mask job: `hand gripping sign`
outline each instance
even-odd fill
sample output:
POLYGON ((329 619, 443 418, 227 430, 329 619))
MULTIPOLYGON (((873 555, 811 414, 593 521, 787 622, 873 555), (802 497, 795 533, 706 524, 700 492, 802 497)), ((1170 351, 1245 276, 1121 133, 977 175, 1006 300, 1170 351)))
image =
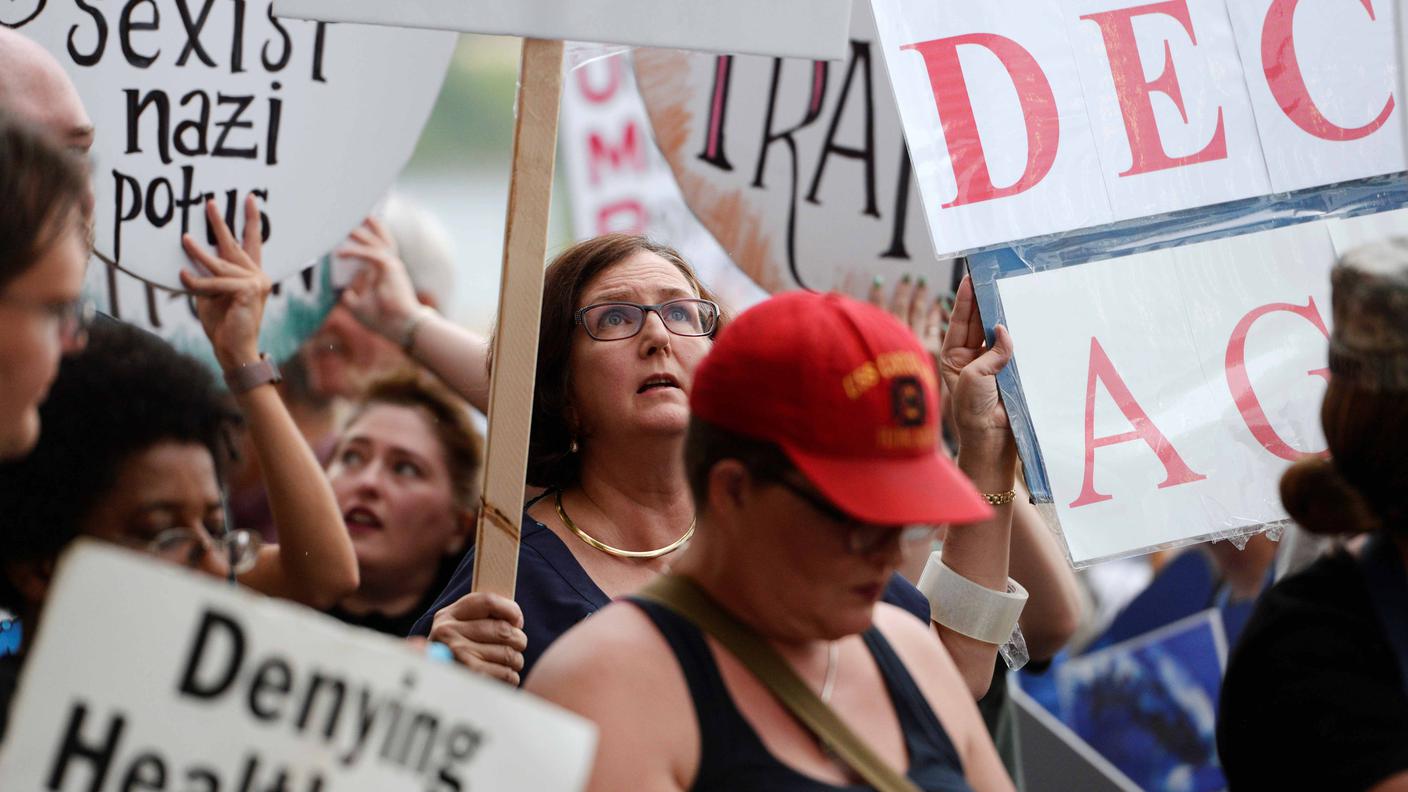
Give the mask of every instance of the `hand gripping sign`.
POLYGON ((189 264, 179 240, 186 231, 213 244, 202 207, 214 197, 232 226, 247 194, 255 195, 260 204, 266 273, 276 282, 301 271, 339 243, 381 197, 407 161, 435 99, 456 40, 450 34, 283 20, 274 17, 270 0, 136 0, 124 3, 32 3, 32 14, 9 8, 3 21, 44 45, 66 68, 96 126, 93 177, 97 195, 95 248, 98 255, 147 282, 182 292, 178 272, 189 264))
POLYGON ((563 39, 802 57, 839 58, 844 55, 851 0, 719 0, 707 3, 690 0, 521 0, 509 4, 493 0, 421 0, 395 3, 382 0, 276 0, 280 15, 525 36, 505 238, 503 273, 496 334, 498 347, 491 376, 488 449, 485 486, 476 545, 474 588, 512 596, 514 592, 531 411, 548 217, 562 81, 563 39))
POLYGON ((431 662, 402 641, 347 626, 302 607, 263 597, 117 547, 83 540, 61 560, 43 619, 55 629, 40 630, 26 660, 0 761, 0 776, 6 790, 102 791, 149 789, 345 792, 397 790, 535 790, 569 792, 585 787, 595 741, 595 727, 575 715, 455 666, 431 662))

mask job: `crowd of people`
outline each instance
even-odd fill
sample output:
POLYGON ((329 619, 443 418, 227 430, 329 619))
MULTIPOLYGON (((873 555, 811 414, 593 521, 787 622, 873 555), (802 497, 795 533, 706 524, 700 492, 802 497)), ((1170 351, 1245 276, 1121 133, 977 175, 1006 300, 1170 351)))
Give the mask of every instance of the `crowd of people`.
MULTIPOLYGON (((5 721, 34 634, 65 627, 43 617, 56 560, 80 536, 124 546, 406 641, 410 652, 438 643, 455 663, 578 712, 601 727, 589 790, 1013 789, 1020 747, 1011 740, 1008 667, 1040 671, 1091 622, 1085 589, 1024 491, 1015 440, 996 380, 1016 352, 1005 327, 986 335, 971 281, 962 279, 949 306, 909 280, 865 302, 836 294, 787 292, 734 316, 676 251, 639 236, 609 235, 573 244, 547 264, 532 411, 516 598, 472 590, 484 449, 477 413, 487 410, 492 344, 436 310, 452 267, 423 224, 369 218, 337 252, 362 266, 319 331, 291 361, 269 361, 258 342, 270 282, 263 272, 258 209, 250 197, 237 228, 207 206, 214 245, 183 238, 192 267, 181 274, 225 380, 152 334, 95 314, 80 293, 91 246, 93 201, 85 155, 94 127, 61 67, 36 44, 0 26, 0 566, 0 605, 24 626, 20 652, 0 659, 0 736, 25 724, 5 721)), ((1329 387, 1321 413, 1331 454, 1292 465, 1281 485, 1287 511, 1309 532, 1359 537, 1272 586, 1274 544, 1211 550, 1212 582, 1195 609, 1225 598, 1248 603, 1223 690, 1217 745, 1231 788, 1408 789, 1408 372, 1408 242, 1398 240, 1347 254, 1335 268, 1329 387)))

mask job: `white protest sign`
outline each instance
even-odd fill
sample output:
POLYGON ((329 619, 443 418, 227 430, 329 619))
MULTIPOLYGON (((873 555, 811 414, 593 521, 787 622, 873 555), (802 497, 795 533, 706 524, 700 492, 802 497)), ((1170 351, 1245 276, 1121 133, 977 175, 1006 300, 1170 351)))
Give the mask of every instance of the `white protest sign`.
POLYGON ((851 0, 709 0, 514 0, 402 0, 398 2, 349 2, 345 0, 277 0, 278 14, 282 16, 518 36, 541 39, 585 41, 642 46, 672 47, 721 52, 762 53, 794 57, 841 58, 844 53, 851 0))
POLYGON ((851 51, 845 62, 833 63, 740 56, 712 56, 660 50, 634 52, 636 74, 656 140, 692 211, 751 280, 770 292, 795 288, 842 289, 862 296, 874 275, 893 282, 904 273, 923 274, 946 290, 951 266, 939 263, 920 216, 921 207, 892 92, 887 89, 868 0, 856 0, 851 16, 851 51))
POLYGON ((1400 171, 1405 168, 1404 141, 1397 119, 1394 5, 1386 0, 1178 0, 1149 4, 1103 0, 872 0, 877 24, 936 250, 949 254, 1126 219, 1400 171))
POLYGON ((189 264, 179 242, 183 231, 209 241, 203 205, 213 196, 230 222, 248 193, 258 198, 263 224, 265 270, 275 282, 300 271, 340 243, 387 189, 409 157, 436 97, 456 41, 452 34, 276 20, 269 0, 133 0, 124 4, 27 0, 30 15, 17 8, 0 9, 4 21, 45 46, 68 70, 95 125, 96 251, 136 276, 160 286, 181 290, 178 272, 189 264))
POLYGON ((1016 363, 1070 559, 1078 565, 1214 536, 1251 532, 1286 518, 1276 489, 1280 474, 1295 457, 1326 450, 1318 415, 1324 388, 1330 310, 1328 273, 1337 258, 1327 222, 1310 222, 1269 231, 999 279, 997 287, 1017 351, 1016 363))
POLYGON ((301 607, 262 597, 125 550, 84 541, 62 560, 37 639, 27 656, 0 761, 4 789, 100 792, 167 789, 305 792, 511 790, 554 792, 584 788, 595 744, 595 727, 576 716, 457 666, 430 662, 402 641, 344 625, 301 607))
POLYGON ((628 57, 623 53, 588 61, 566 75, 559 140, 567 184, 570 191, 574 236, 579 240, 613 232, 643 234, 677 249, 705 282, 733 312, 742 311, 767 295, 736 267, 718 243, 691 213, 667 164, 651 140, 648 119, 633 78, 628 57))

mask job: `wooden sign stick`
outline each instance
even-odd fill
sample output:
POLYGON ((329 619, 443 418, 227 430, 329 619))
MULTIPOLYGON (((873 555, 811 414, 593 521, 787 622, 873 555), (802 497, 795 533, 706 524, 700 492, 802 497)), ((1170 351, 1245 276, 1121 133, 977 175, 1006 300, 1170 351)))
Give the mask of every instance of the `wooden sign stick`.
POLYGON ((544 269, 562 83, 564 42, 530 38, 523 42, 496 333, 496 351, 491 372, 486 477, 478 519, 473 589, 514 597, 527 455, 531 426, 544 269))

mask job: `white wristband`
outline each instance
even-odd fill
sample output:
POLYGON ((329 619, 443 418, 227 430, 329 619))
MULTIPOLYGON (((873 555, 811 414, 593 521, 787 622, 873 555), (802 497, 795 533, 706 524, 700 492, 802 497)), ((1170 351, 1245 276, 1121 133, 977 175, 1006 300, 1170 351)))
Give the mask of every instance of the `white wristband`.
POLYGON ((1007 580, 1007 591, 999 592, 970 581, 943 563, 941 551, 935 551, 929 558, 917 587, 930 601, 932 620, 953 631, 982 642, 998 645, 1005 644, 1011 636, 1028 597, 1026 590, 1012 579, 1007 580))

